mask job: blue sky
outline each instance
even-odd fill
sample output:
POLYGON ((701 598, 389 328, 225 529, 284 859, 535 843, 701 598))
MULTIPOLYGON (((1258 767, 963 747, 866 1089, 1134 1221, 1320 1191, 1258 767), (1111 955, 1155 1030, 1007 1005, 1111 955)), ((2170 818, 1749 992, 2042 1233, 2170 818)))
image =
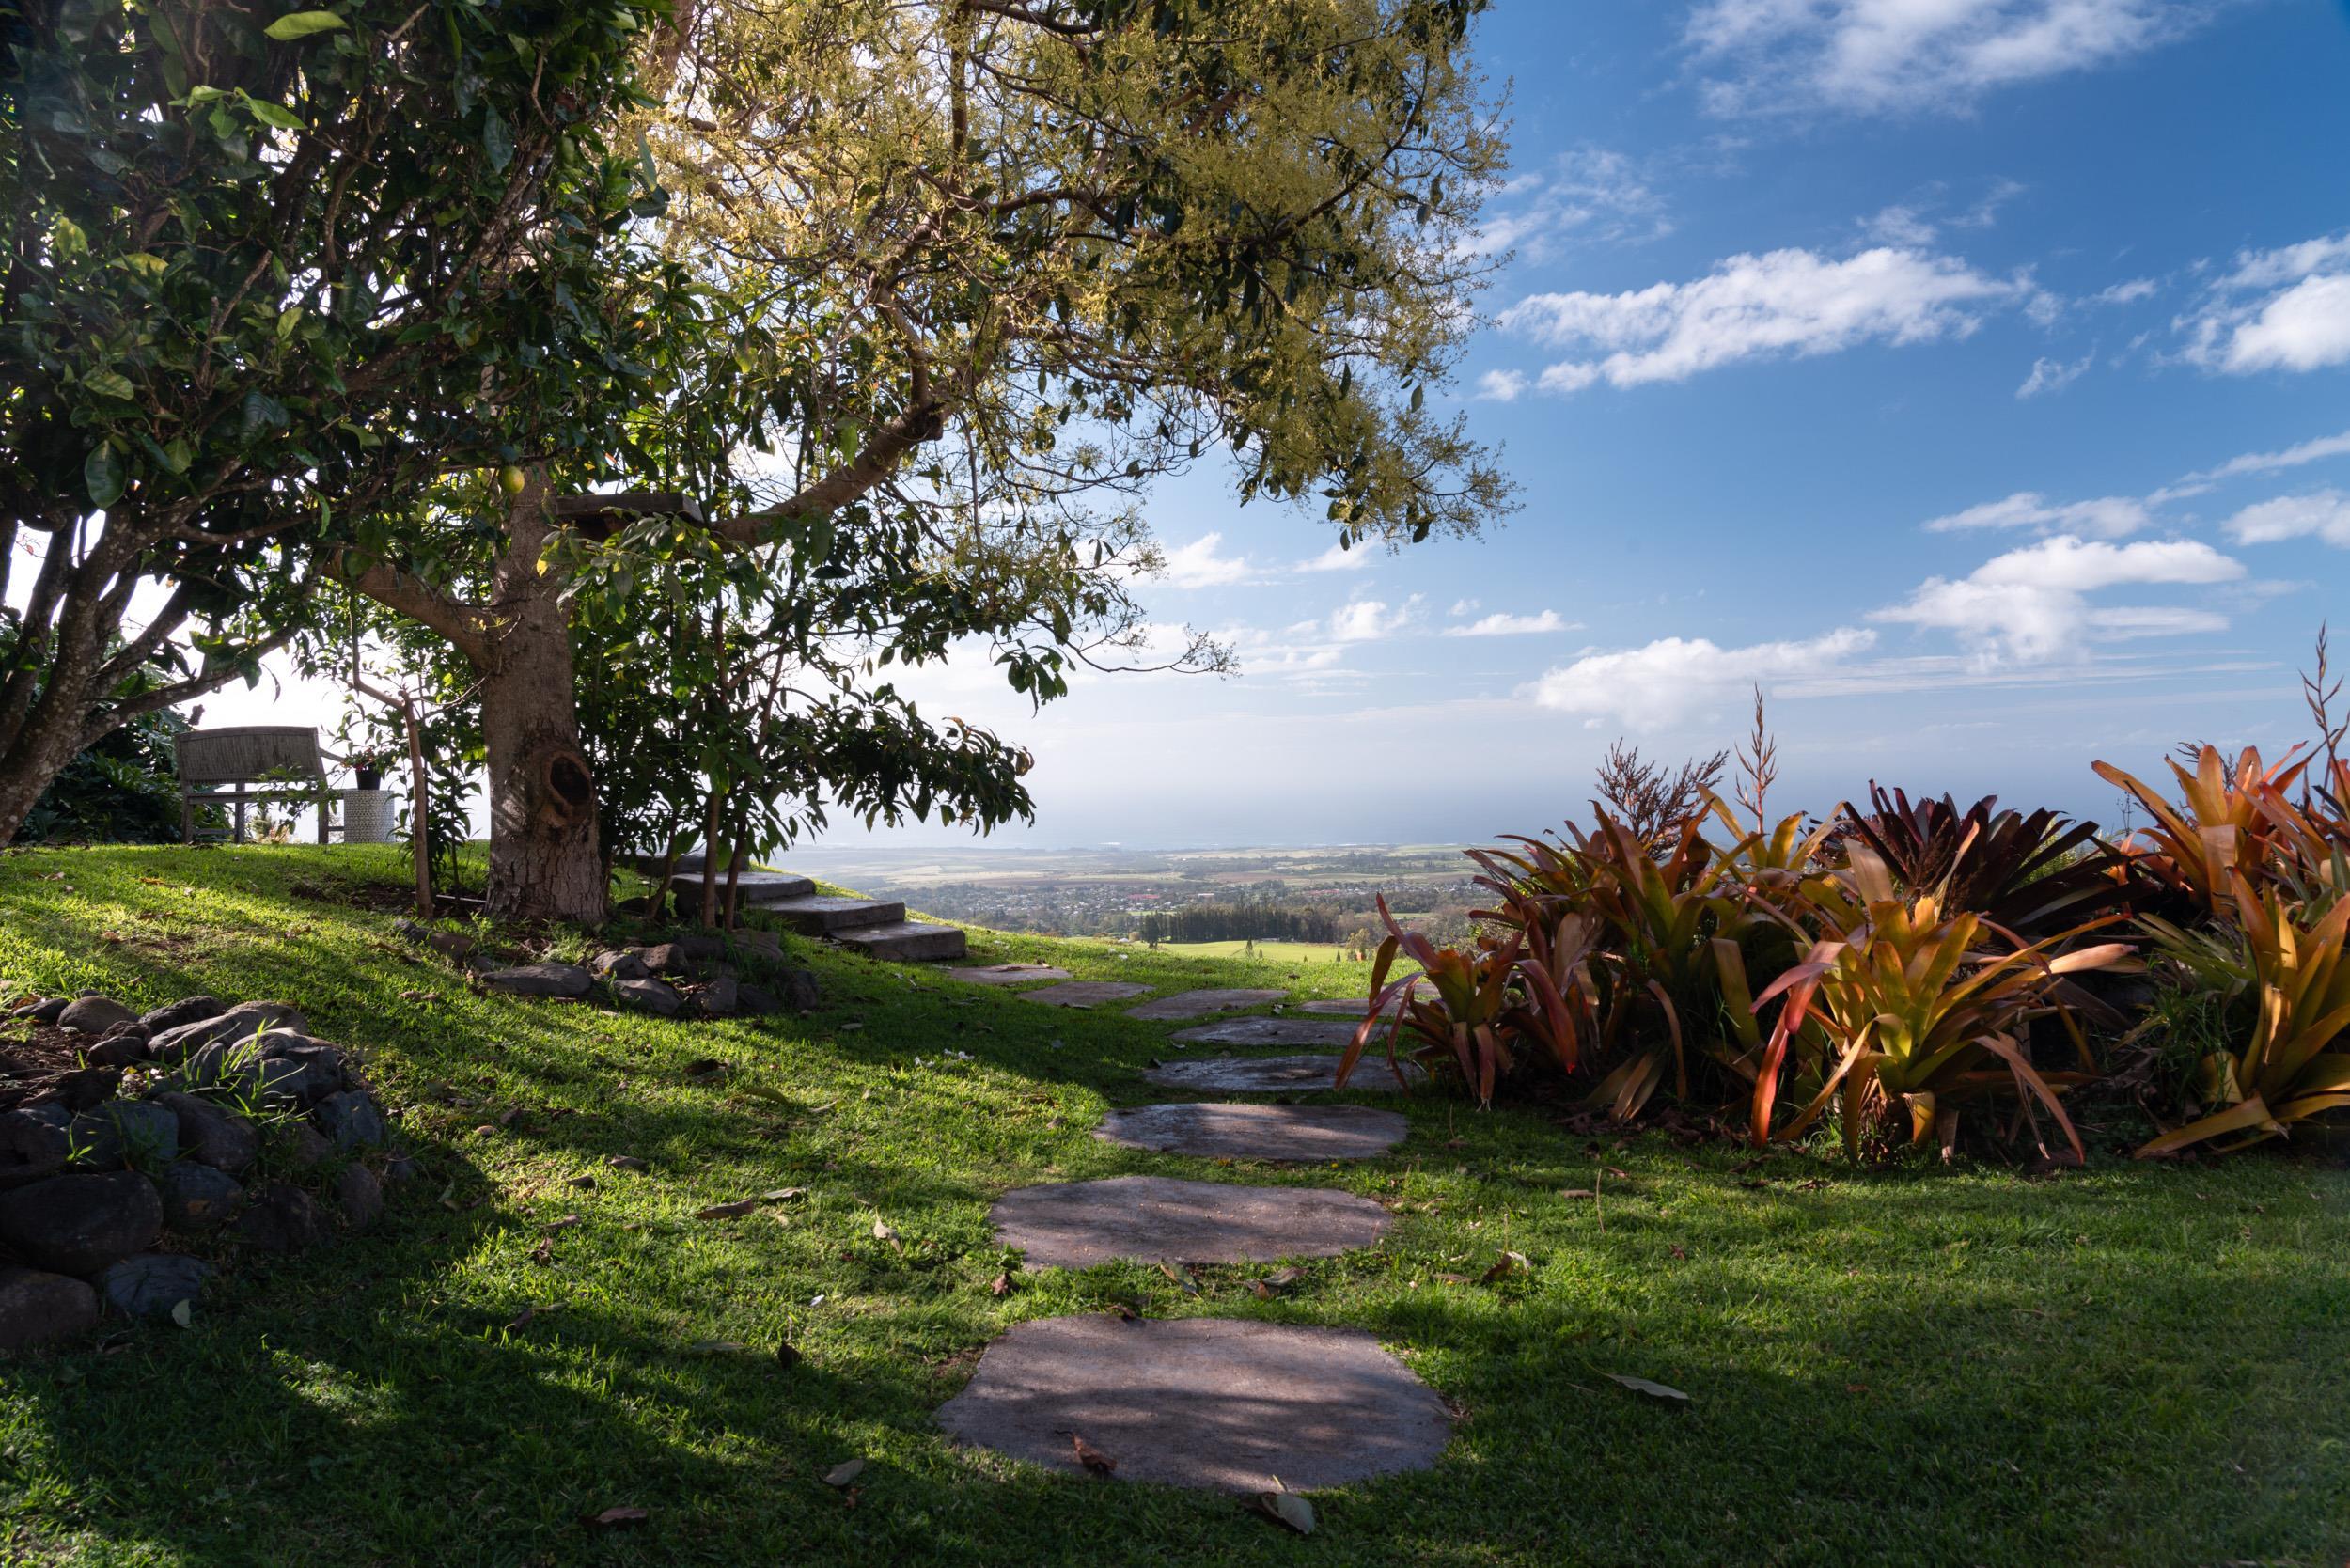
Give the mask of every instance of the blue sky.
MULTIPOLYGON (((1204 471, 1163 491, 1149 509, 1174 571, 1139 590, 1157 619, 1221 633, 1243 657, 1238 678, 1095 677, 1038 715, 976 660, 918 678, 932 708, 987 723, 1036 750, 1040 821, 1010 842, 1153 845, 1472 839, 1581 813, 1596 756, 1619 733, 1672 759, 1732 743, 1759 681, 1782 747, 1781 805, 1824 809, 1872 779, 2112 817, 2092 758, 2148 772, 2183 737, 2283 746, 2303 734, 2295 670, 2350 575, 2350 11, 2335 0, 1500 0, 1474 40, 1488 74, 1511 84, 1512 178, 1491 207, 1488 243, 1513 254, 1484 297, 1459 398, 1523 489, 1524 510, 1488 536, 1330 561, 1320 515, 1233 503, 1225 474, 1204 471)), ((267 692, 217 698, 215 722, 231 722, 267 692)))
POLYGON ((1503 445, 1525 507, 1494 533, 1311 571, 1329 542, 1317 517, 1232 502, 1218 473, 1165 491, 1151 510, 1177 571, 1142 592, 1156 617, 1226 634, 1243 655, 1237 680, 1099 678, 1033 718, 968 668, 937 680, 938 699, 1036 747, 1037 842, 1227 843, 1479 838, 1581 811, 1594 759, 1618 733, 1672 758, 1731 744, 1760 681, 1782 745, 1784 805, 1826 808, 1872 778, 2111 817, 2113 793, 2089 772, 2094 757, 2147 772, 2183 737, 2285 745, 2302 734, 2295 670, 2350 574, 2350 11, 2318 0, 1683 0, 1598 6, 1501 2, 1475 39, 1488 72, 1511 82, 1512 178, 1490 209, 1489 242, 1514 253, 1487 293, 1460 392, 1480 434, 1503 445))

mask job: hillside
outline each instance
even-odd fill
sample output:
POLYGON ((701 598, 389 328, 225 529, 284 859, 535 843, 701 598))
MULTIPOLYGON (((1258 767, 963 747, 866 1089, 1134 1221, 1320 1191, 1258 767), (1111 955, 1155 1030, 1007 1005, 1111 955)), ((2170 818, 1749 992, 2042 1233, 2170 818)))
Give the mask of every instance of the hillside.
MULTIPOLYGON (((1442 1092, 1382 1096, 1412 1127, 1397 1154, 1344 1167, 1184 1161, 1097 1141, 1104 1112, 1162 1097, 1137 1077, 1181 1026, 1070 1011, 783 938, 823 987, 812 1014, 684 1023, 480 994, 446 960, 393 937, 397 851, 120 849, 0 855, 0 977, 16 996, 101 990, 145 1007, 192 993, 289 999, 361 1058, 424 1168, 376 1231, 274 1264, 240 1259, 187 1325, 109 1323, 100 1340, 0 1365, 0 1558, 43 1564, 1101 1562, 1190 1564, 1781 1562, 2339 1561, 2350 1546, 2350 1176, 2324 1160, 2273 1152, 2206 1165, 2136 1165, 2111 1152, 2129 1130, 2091 1128, 2091 1168, 2039 1180, 1980 1165, 1855 1169, 1823 1144, 1770 1153, 1657 1129, 1622 1138, 1540 1108, 1479 1113, 1442 1092), (1436 1468, 1318 1494, 1322 1529, 1302 1541, 1214 1496, 1070 1479, 948 1444, 932 1421, 993 1337, 1028 1319, 1124 1309, 1147 1318, 1228 1317, 1368 1328, 1441 1395, 1457 1419, 1436 1468), (1385 1238, 1260 1295, 1257 1265, 1167 1270, 1133 1262, 1021 1275, 989 1230, 990 1201, 1026 1183, 1134 1174, 1344 1188, 1394 1216, 1385 1238), (615 1506, 647 1510, 641 1528, 600 1530, 580 1520, 615 1506), (1686 1404, 1643 1398, 1620 1373, 1686 1391, 1686 1404), (703 1208, 784 1193, 736 1217, 695 1218, 703 1208), (866 1463, 852 1487, 822 1479, 851 1459, 866 1463)), ((973 963, 1049 962, 1084 979, 1360 996, 1364 965, 1196 957, 974 931, 973 963)))

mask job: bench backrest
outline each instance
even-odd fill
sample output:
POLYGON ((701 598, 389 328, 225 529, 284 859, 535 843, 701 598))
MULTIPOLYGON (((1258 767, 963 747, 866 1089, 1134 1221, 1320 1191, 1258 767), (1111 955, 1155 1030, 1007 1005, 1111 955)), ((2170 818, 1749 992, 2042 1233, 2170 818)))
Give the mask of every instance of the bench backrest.
POLYGON ((179 772, 182 784, 200 785, 258 782, 270 777, 290 775, 323 778, 325 771, 315 727, 261 726, 186 731, 174 738, 179 772))

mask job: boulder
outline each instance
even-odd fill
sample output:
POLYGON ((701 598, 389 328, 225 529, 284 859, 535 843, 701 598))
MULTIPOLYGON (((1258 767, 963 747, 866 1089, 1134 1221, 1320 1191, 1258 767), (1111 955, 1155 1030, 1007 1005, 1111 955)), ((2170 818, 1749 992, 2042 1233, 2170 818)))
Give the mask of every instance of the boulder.
POLYGON ((376 1174, 361 1165, 353 1164, 344 1168, 336 1181, 336 1196, 346 1220, 353 1231, 365 1231, 372 1227, 382 1215, 384 1200, 382 1184, 376 1174))
POLYGON ((128 1066, 145 1060, 149 1053, 148 1038, 133 1025, 105 1036, 85 1053, 86 1060, 94 1065, 111 1067, 128 1066))
POLYGON ((719 1017, 730 1015, 738 1011, 740 1004, 740 986, 731 976, 722 975, 698 988, 693 996, 694 1006, 703 1016, 719 1017))
POLYGON ((210 1018, 191 1023, 155 1034, 150 1042, 152 1058, 166 1066, 178 1066, 191 1054, 204 1046, 228 1040, 246 1041, 260 1033, 280 1028, 306 1034, 308 1025, 300 1011, 283 1002, 265 1001, 247 1003, 210 1018))
POLYGON ((118 1090, 123 1075, 122 1068, 115 1066, 89 1066, 61 1074, 53 1082, 58 1102, 67 1111, 78 1113, 97 1105, 112 1098, 118 1090))
POLYGON ((664 1017, 673 1017, 682 1009, 682 999, 677 991, 660 980, 645 979, 619 981, 614 987, 615 996, 622 1007, 664 1017))
POLYGON ((69 1173, 0 1194, 0 1239, 23 1258, 41 1267, 68 1274, 87 1275, 151 1246, 162 1230, 163 1211, 157 1189, 148 1178, 132 1170, 102 1174, 69 1173))
POLYGON ((312 1169, 331 1156, 336 1150, 333 1141, 308 1121, 294 1121, 281 1125, 274 1135, 273 1143, 278 1153, 291 1168, 302 1170, 312 1169))
POLYGON ((199 1259, 175 1254, 149 1253, 127 1258, 100 1272, 92 1282, 106 1305, 127 1316, 138 1318, 167 1315, 181 1302, 194 1303, 215 1269, 199 1259))
POLYGON ((643 958, 633 950, 616 949, 598 954, 591 961, 588 966, 593 974, 616 981, 647 979, 650 972, 643 958))
POLYGON ((321 1244, 332 1238, 333 1225, 325 1210, 306 1190, 284 1184, 271 1184, 257 1190, 234 1229, 237 1239, 251 1247, 273 1253, 290 1253, 321 1244))
POLYGON ((387 1187, 402 1184, 419 1178, 423 1172, 417 1160, 409 1154, 396 1153, 384 1159, 381 1173, 381 1184, 387 1187))
POLYGON ((652 975, 694 979, 698 972, 698 964, 679 943, 669 942, 648 947, 638 950, 641 961, 652 975))
POLYGON ((137 1022, 138 1015, 121 1003, 102 996, 88 996, 75 999, 62 1011, 56 1022, 64 1027, 90 1035, 103 1035, 119 1025, 137 1022))
POLYGON ((250 1036, 209 1043, 191 1050, 166 1080, 176 1088, 218 1093, 241 1102, 258 1102, 260 1089, 259 1061, 250 1036))
POLYGON ((14 1352, 86 1331, 97 1323, 100 1306, 98 1294, 87 1283, 65 1276, 26 1268, 0 1265, 0 1351, 14 1352))
POLYGON ((215 1228, 228 1220, 243 1192, 241 1184, 227 1173, 191 1160, 180 1160, 169 1165, 158 1179, 166 1227, 175 1230, 187 1231, 215 1228))
POLYGON ((395 931, 405 939, 416 944, 430 947, 448 957, 461 961, 469 960, 478 947, 477 940, 464 934, 426 926, 415 920, 403 917, 395 923, 395 931))
POLYGON ((107 1171, 129 1166, 144 1169, 160 1169, 179 1155, 178 1121, 174 1111, 157 1102, 115 1100, 75 1116, 70 1128, 78 1166, 107 1171))
POLYGON ((211 1101, 188 1093, 169 1092, 156 1095, 154 1103, 167 1107, 177 1119, 180 1148, 190 1160, 234 1176, 251 1166, 259 1153, 259 1131, 250 1120, 211 1101))
POLYGON ((591 978, 587 970, 577 965, 556 963, 540 963, 487 971, 479 976, 484 986, 494 991, 515 996, 575 998, 584 996, 590 987, 591 978))
POLYGON ((57 1174, 65 1168, 70 1148, 70 1121, 61 1107, 54 1105, 0 1113, 0 1187, 14 1186, 57 1174))
POLYGON ((717 934, 705 933, 687 933, 671 938, 672 944, 687 960, 697 963, 716 960, 725 956, 728 939, 717 934))
POLYGON ((65 1011, 71 1004, 71 998, 57 997, 44 1000, 29 1010, 29 1014, 36 1022, 45 1025, 56 1025, 65 1011))
POLYGON ((312 1119, 320 1134, 327 1138, 335 1150, 343 1151, 384 1143, 387 1132, 381 1107, 368 1090, 352 1089, 324 1097, 314 1110, 312 1119))
POLYGON ((737 1010, 744 1015, 761 1016, 780 1011, 781 1005, 779 998, 766 988, 752 982, 741 982, 737 989, 737 1010))
POLYGON ((352 1079, 348 1058, 340 1049, 306 1036, 275 1030, 259 1040, 258 1083, 264 1098, 290 1100, 306 1108, 333 1093, 350 1087, 352 1079))
POLYGON ((822 996, 821 986, 813 971, 803 968, 791 968, 779 971, 771 980, 785 1006, 796 1011, 809 1011, 821 1005, 822 996))
POLYGON ((216 998, 208 995, 198 995, 163 1005, 142 1015, 139 1020, 150 1037, 223 1014, 227 1009, 216 998))

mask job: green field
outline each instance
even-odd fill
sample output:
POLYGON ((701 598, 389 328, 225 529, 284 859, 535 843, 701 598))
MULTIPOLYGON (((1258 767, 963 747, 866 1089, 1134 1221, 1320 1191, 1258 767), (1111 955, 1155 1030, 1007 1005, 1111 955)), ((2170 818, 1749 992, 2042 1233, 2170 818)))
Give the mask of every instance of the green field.
MULTIPOLYGON (((1326 944, 1260 941, 1254 944, 1255 955, 1268 963, 1325 965, 1351 964, 1368 974, 1368 966, 1353 961, 1346 949, 1326 944)), ((1187 959, 1227 959, 1244 956, 1250 944, 1242 941, 1200 943, 1161 943, 1158 952, 1187 959)))
MULTIPOLYGON (((0 1562, 99 1565, 975 1564, 1358 1565, 2342 1563, 2350 1540, 2350 1178, 2335 1162, 2272 1150, 2200 1166, 2148 1166, 2116 1156, 2139 1128, 2092 1125, 2092 1168, 2044 1179, 1976 1163, 1854 1169, 1824 1146, 1754 1156, 1726 1142, 1571 1132, 1543 1107, 1478 1112, 1442 1093, 1402 1097, 1413 1134, 1396 1156, 1339 1168, 1214 1164, 1115 1148, 1089 1136, 1104 1110, 1155 1097, 1137 1074, 1180 1026, 1039 1009, 1009 995, 794 943, 823 980, 827 1005, 810 1017, 687 1025, 486 996, 345 897, 351 878, 399 884, 396 850, 71 851, 0 855, 0 978, 21 991, 103 990, 148 1006, 194 991, 299 1001, 320 1034, 357 1048, 427 1168, 376 1233, 280 1263, 239 1257, 191 1324, 112 1325, 99 1342, 0 1363, 0 1562), (1052 1475, 946 1443, 931 1421, 993 1336, 1026 1318, 1123 1308, 1150 1316, 1219 1315, 1366 1327, 1406 1360, 1456 1411, 1455 1437, 1436 1468, 1319 1494, 1320 1531, 1292 1537, 1217 1497, 1052 1475), (1026 1276, 1005 1295, 987 1206, 1010 1186, 1128 1173, 1346 1187, 1386 1205, 1397 1223, 1376 1247, 1308 1264, 1292 1290, 1259 1298, 1256 1265, 1197 1269, 1198 1295, 1144 1263, 1026 1276), (734 1219, 697 1220, 696 1210, 791 1186, 805 1194, 734 1219), (581 1516, 620 1505, 650 1512, 640 1529, 596 1531, 581 1516), (1610 1380, 1622 1373, 1685 1390, 1685 1405, 1648 1399, 1610 1380), (820 1479, 853 1457, 868 1466, 851 1493, 820 1479), (1529 1267, 1480 1283, 1505 1249, 1529 1267)), ((1034 960, 1157 987, 1285 985, 1298 996, 1361 995, 1364 966, 1201 957, 977 933, 976 961, 1034 960)))

